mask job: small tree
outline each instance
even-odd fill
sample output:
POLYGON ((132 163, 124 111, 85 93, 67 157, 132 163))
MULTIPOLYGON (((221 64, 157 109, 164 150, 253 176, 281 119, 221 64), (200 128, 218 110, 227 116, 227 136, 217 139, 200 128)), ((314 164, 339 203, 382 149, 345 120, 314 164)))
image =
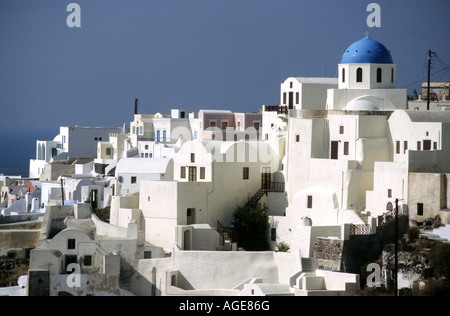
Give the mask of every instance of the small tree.
POLYGON ((267 242, 266 234, 269 226, 269 222, 267 212, 267 206, 259 203, 253 203, 249 200, 244 204, 237 207, 233 216, 233 224, 239 236, 239 246, 240 246, 249 251, 262 251, 269 250, 269 246, 267 242))
POLYGON ((449 266, 450 258, 450 244, 440 244, 433 247, 428 255, 430 261, 430 265, 433 269, 437 278, 445 278, 448 283, 450 280, 450 264, 449 266))

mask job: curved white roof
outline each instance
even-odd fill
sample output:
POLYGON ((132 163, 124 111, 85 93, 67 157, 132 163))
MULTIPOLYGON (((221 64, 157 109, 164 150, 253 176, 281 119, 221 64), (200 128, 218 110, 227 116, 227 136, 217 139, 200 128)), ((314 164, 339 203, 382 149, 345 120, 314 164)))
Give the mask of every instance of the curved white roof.
POLYGON ((433 111, 426 111, 408 110, 403 111, 408 115, 412 122, 433 122, 450 123, 450 112, 448 111, 437 110, 433 111))

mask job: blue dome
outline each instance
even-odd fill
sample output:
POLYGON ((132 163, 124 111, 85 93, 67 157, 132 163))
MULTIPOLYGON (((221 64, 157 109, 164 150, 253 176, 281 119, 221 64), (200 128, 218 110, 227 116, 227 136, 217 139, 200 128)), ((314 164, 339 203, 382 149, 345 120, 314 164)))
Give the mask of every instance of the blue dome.
POLYGON ((373 63, 374 64, 393 64, 393 60, 389 50, 385 46, 379 42, 368 37, 366 37, 349 46, 343 54, 341 64, 373 63))

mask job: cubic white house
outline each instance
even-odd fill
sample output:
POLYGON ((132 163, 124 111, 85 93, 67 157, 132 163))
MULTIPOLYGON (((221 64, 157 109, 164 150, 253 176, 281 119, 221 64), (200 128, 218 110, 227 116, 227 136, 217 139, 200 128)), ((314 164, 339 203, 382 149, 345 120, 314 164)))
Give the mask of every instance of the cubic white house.
MULTIPOLYGON (((408 224, 422 226, 428 219, 438 217, 443 224, 450 224, 450 160, 450 111, 417 111, 408 109, 406 90, 396 88, 396 66, 388 49, 378 41, 366 37, 349 46, 343 53, 336 78, 289 77, 280 85, 280 105, 263 105, 260 113, 235 113, 225 110, 200 110, 197 114, 174 108, 170 114, 135 114, 129 131, 125 128, 61 128, 61 133, 52 141, 37 141, 36 159, 30 161, 30 178, 41 178, 33 197, 39 200, 43 215, 41 235, 32 251, 28 287, 29 295, 228 295, 353 295, 359 291, 361 266, 376 259, 392 234, 393 209, 398 202, 402 232, 408 224), (250 202, 261 202, 268 207, 269 228, 265 237, 270 248, 265 251, 246 251, 239 242, 239 233, 233 225, 235 208, 250 202), (82 284, 71 288, 65 275, 70 264, 79 264, 82 284)), ((36 207, 27 208, 23 213, 38 211, 36 207)))

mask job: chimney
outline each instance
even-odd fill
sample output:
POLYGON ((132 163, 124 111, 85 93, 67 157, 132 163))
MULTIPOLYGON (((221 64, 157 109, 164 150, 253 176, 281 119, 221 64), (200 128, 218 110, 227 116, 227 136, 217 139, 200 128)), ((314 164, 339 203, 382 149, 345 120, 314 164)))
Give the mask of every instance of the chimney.
POLYGON ((134 114, 137 115, 138 113, 138 100, 136 97, 135 102, 135 107, 134 114))

